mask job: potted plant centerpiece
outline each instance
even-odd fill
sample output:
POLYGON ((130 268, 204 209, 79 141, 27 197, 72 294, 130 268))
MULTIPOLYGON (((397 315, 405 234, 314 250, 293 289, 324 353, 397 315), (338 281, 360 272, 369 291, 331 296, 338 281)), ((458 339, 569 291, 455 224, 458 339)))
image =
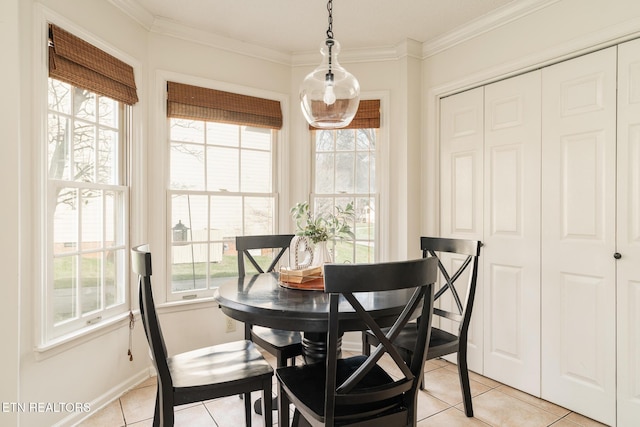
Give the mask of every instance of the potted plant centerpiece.
POLYGON ((351 227, 355 217, 355 212, 353 203, 349 203, 343 208, 339 206, 335 206, 335 213, 327 212, 311 214, 309 202, 300 202, 291 208, 290 212, 296 224, 296 235, 306 237, 314 247, 312 256, 313 260, 312 265, 320 265, 333 261, 332 256, 327 246, 327 241, 343 239, 349 237, 353 238, 354 234, 351 227))

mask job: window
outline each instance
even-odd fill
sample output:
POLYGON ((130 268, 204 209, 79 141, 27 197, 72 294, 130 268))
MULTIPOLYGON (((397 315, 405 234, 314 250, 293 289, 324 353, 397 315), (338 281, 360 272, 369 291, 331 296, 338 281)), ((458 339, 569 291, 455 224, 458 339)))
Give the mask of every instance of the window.
POLYGON ((280 114, 279 102, 271 101, 170 82, 168 87, 169 161, 168 217, 170 221, 170 298, 188 299, 209 295, 219 279, 237 275, 237 258, 235 248, 235 236, 269 234, 276 233, 277 198, 275 178, 275 150, 280 122, 265 122, 252 116, 240 116, 236 102, 223 102, 239 100, 248 105, 266 101, 280 114), (203 100, 205 112, 200 108, 193 109, 185 102, 197 102, 203 100), (182 97, 180 93, 189 91, 189 96, 182 97))
MULTIPOLYGON (((127 242, 129 191, 127 184, 127 119, 130 108, 126 103, 136 101, 127 97, 124 102, 113 98, 122 98, 119 94, 90 84, 79 86, 90 72, 77 62, 71 62, 63 56, 66 48, 78 52, 73 46, 83 45, 88 56, 97 51, 104 59, 120 61, 55 26, 51 26, 50 33, 46 156, 46 175, 47 268, 44 305, 46 340, 76 331, 128 310, 128 249, 127 242)), ((129 79, 133 81, 133 70, 129 66, 129 79)), ((90 80, 95 83, 101 76, 90 80)))
POLYGON ((333 130, 312 130, 314 153, 314 165, 312 205, 315 212, 335 212, 336 206, 344 207, 349 203, 353 203, 355 209, 354 238, 330 242, 335 262, 371 263, 376 261, 377 228, 375 216, 378 198, 376 191, 376 157, 379 123, 380 100, 363 100, 360 104, 358 113, 348 128, 333 130))
POLYGON ((345 207, 350 202, 354 204, 356 214, 353 228, 355 239, 341 240, 330 243, 335 262, 346 262, 369 263, 375 261, 375 246, 376 238, 375 215, 377 198, 375 192, 375 169, 377 129, 343 129, 339 130, 314 130, 315 148, 315 164, 313 206, 314 212, 335 212, 335 206, 345 207))

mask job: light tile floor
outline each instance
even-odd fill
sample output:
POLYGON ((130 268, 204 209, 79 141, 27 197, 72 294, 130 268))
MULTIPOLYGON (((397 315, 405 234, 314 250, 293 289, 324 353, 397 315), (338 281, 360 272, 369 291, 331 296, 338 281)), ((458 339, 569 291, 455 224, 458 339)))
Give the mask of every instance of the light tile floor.
MULTIPOLYGON (((586 417, 474 373, 470 373, 473 399, 474 417, 469 419, 464 415, 456 365, 442 360, 427 361, 425 369, 425 383, 428 389, 419 393, 418 402, 418 427, 464 427, 468 426, 491 427, 593 427, 604 425, 586 417)), ((102 409, 80 424, 83 427, 119 427, 123 426, 140 427, 152 426, 156 386, 156 379, 152 377, 102 409)), ((244 425, 244 411, 243 403, 237 395, 205 402, 180 406, 175 409, 175 425, 179 427, 238 427, 244 425)), ((263 425, 261 416, 253 414, 252 425, 259 426, 263 425)), ((275 366, 275 360, 269 355, 264 356, 275 366)), ((278 423, 274 412, 274 426, 278 423)), ((255 393, 253 399, 257 398, 260 393, 255 393)))

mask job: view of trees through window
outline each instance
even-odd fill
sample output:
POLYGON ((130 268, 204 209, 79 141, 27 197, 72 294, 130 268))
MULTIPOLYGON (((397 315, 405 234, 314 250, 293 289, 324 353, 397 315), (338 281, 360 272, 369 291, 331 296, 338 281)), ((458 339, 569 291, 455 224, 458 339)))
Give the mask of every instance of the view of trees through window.
POLYGON ((377 200, 376 191, 376 149, 377 129, 339 129, 337 130, 315 130, 313 134, 315 148, 313 209, 315 213, 328 212, 335 212, 335 206, 345 207, 348 203, 353 203, 355 210, 355 220, 352 228, 356 238, 335 241, 330 244, 336 262, 370 263, 375 261, 376 222, 375 217, 377 200))
POLYGON ((123 104, 113 100, 49 77, 48 86, 47 161, 48 249, 49 257, 47 297, 51 315, 47 323, 56 335, 76 329, 101 318, 104 311, 125 311, 126 255, 126 216, 128 201, 128 190, 125 184, 124 167, 123 104))

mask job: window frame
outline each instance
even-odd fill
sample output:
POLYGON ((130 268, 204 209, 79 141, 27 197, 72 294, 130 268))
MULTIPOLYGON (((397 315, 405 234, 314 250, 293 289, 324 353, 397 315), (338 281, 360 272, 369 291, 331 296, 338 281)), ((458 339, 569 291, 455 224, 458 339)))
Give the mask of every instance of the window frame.
MULTIPOLYGON (((163 254, 158 253, 166 261, 159 267, 163 270, 154 269, 154 276, 162 275, 162 280, 165 285, 161 291, 165 294, 159 297, 166 302, 159 304, 161 308, 169 305, 196 304, 213 300, 213 295, 217 287, 213 286, 206 289, 197 289, 186 293, 174 292, 172 288, 171 265, 172 228, 171 195, 175 194, 175 190, 170 189, 170 169, 171 165, 170 140, 170 119, 167 115, 166 105, 167 97, 167 82, 173 82, 196 86, 203 88, 229 92, 234 94, 258 97, 280 102, 282 112, 288 111, 288 95, 247 87, 230 83, 210 80, 167 71, 160 71, 156 82, 157 92, 163 101, 162 117, 158 116, 158 123, 162 122, 160 135, 165 147, 162 153, 164 157, 162 174, 165 185, 162 189, 163 193, 162 244, 163 254)), ((282 189, 289 175, 287 170, 283 169, 283 165, 288 164, 288 120, 287 115, 283 113, 283 121, 282 128, 273 130, 271 159, 272 163, 272 192, 267 194, 274 197, 274 210, 273 233, 277 234, 281 230, 290 228, 288 213, 288 195, 282 193, 282 189)), ((250 196, 255 193, 221 192, 217 194, 250 196)), ((266 193, 256 193, 262 197, 266 193)), ((194 193, 204 193, 199 190, 194 193)), ((156 223, 156 228, 161 225, 156 223)))
MULTIPOLYGON (((372 151, 375 157, 375 169, 376 173, 374 179, 375 191, 366 193, 358 193, 355 189, 355 181, 354 184, 354 191, 351 193, 344 192, 324 193, 316 193, 317 151, 316 138, 317 132, 327 131, 328 130, 316 129, 310 130, 311 160, 311 172, 310 181, 311 191, 309 196, 310 206, 313 212, 315 208, 317 199, 348 199, 353 203, 360 197, 365 197, 372 198, 376 216, 373 228, 374 237, 373 241, 374 247, 373 255, 374 259, 367 262, 379 262, 381 255, 380 247, 381 235, 380 237, 381 229, 380 223, 377 219, 380 211, 380 172, 381 167, 380 156, 381 148, 382 132, 380 128, 370 128, 374 129, 376 136, 375 149, 367 151, 372 151)), ((364 239, 356 239, 347 238, 346 242, 353 242, 354 246, 354 258, 346 262, 356 262, 355 255, 355 244, 359 241, 369 241, 364 239)), ((360 128, 352 129, 334 129, 329 131, 333 132, 346 130, 357 132, 360 128)), ((329 242, 330 249, 334 252, 337 242, 329 242)), ((357 226, 358 219, 356 214, 354 221, 353 227, 357 226)), ((354 145, 354 150, 345 152, 352 152, 356 155, 357 151, 354 145)), ((334 148, 333 153, 339 153, 340 151, 334 148)))
POLYGON ((138 88, 141 65, 138 60, 96 37, 92 33, 66 21, 55 13, 43 8, 37 8, 38 19, 34 20, 34 63, 39 65, 33 74, 34 108, 39 118, 34 127, 34 155, 38 160, 33 165, 33 180, 34 196, 31 200, 35 214, 33 218, 33 237, 34 253, 40 253, 39 259, 34 263, 34 349, 38 359, 64 351, 78 341, 83 342, 91 338, 99 331, 107 331, 127 324, 132 306, 132 276, 129 270, 129 252, 131 235, 146 234, 142 231, 132 233, 130 225, 133 221, 132 206, 140 206, 140 198, 132 199, 132 182, 141 182, 142 171, 137 171, 141 160, 132 154, 140 151, 141 138, 135 130, 141 127, 141 122, 135 105, 128 106, 118 101, 122 125, 119 136, 125 140, 118 154, 123 180, 118 186, 111 186, 124 191, 122 236, 124 251, 122 270, 124 297, 123 303, 100 310, 101 315, 96 316, 97 311, 91 312, 93 321, 87 323, 86 319, 77 321, 77 327, 65 329, 53 327, 52 300, 51 296, 53 268, 53 213, 50 208, 53 204, 47 199, 51 193, 48 170, 48 109, 49 49, 48 44, 50 24, 57 25, 132 67, 138 88))

